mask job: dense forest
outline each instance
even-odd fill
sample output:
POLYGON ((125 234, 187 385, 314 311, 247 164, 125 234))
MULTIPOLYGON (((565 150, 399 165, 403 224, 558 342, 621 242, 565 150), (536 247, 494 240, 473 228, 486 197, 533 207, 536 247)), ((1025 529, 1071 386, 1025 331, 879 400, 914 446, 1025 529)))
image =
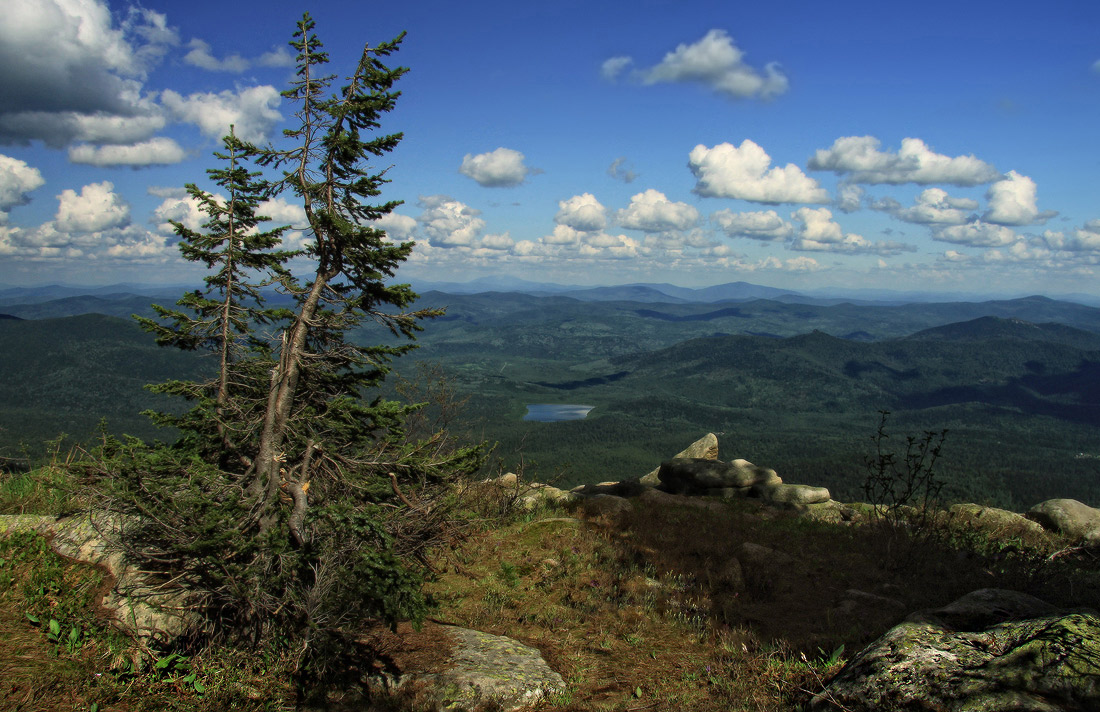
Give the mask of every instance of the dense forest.
MULTIPOLYGON (((1100 501, 1100 308, 1036 297, 1014 300, 920 304, 864 304, 753 298, 712 302, 618 300, 620 289, 601 302, 592 295, 468 294, 425 293, 417 306, 447 307, 447 314, 427 324, 415 352, 398 366, 402 376, 416 379, 417 362, 437 365, 450 379, 464 405, 452 427, 467 437, 496 443, 503 466, 564 485, 640 476, 706 432, 718 433, 724 459, 744 458, 776 469, 786 481, 828 486, 838 499, 858 500, 879 410, 891 411, 889 427, 895 443, 928 430, 949 430, 941 464, 949 498, 988 503, 1019 510, 1050 497, 1100 501), (522 419, 529 403, 595 405, 585 420, 536 423, 522 419)), ((195 355, 157 348, 123 313, 142 310, 154 297, 121 292, 54 299, 4 296, 0 311, 17 318, 0 319, 0 360, 7 365, 0 389, 0 456, 45 455, 43 443, 67 432, 74 442, 92 437, 102 417, 110 429, 146 438, 163 437, 138 412, 165 404, 141 387, 178 373, 197 373, 209 365, 195 355)), ((365 329, 356 336, 365 343, 379 340, 379 332, 365 329)), ((399 377, 385 387, 393 395, 399 377)))

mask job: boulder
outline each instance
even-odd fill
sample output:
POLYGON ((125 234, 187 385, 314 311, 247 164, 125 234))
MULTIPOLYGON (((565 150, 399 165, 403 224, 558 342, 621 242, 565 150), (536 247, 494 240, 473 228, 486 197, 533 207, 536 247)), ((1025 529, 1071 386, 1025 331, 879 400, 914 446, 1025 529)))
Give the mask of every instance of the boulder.
POLYGON ((799 510, 801 517, 816 521, 835 524, 849 524, 862 521, 863 516, 858 509, 849 505, 829 499, 828 501, 810 504, 799 510))
POLYGON ((642 501, 667 506, 685 507, 704 510, 720 511, 724 508, 723 504, 715 501, 668 493, 657 489, 649 489, 637 498, 642 501))
POLYGON ((528 708, 546 696, 563 692, 566 688, 563 678, 546 663, 539 650, 507 637, 460 627, 429 622, 419 632, 402 625, 395 632, 379 631, 360 641, 378 649, 384 649, 391 666, 390 670, 368 676, 365 681, 370 689, 397 689, 412 687, 429 690, 430 707, 437 710, 484 709, 518 710, 528 708))
MULTIPOLYGON (((709 433, 698 440, 673 457, 676 458, 693 458, 717 460, 718 456, 718 439, 713 433, 709 433)), ((661 484, 658 476, 659 467, 639 479, 640 484, 649 487, 656 487, 661 484)))
POLYGON ((520 499, 520 503, 523 508, 529 510, 535 509, 544 504, 567 504, 580 500, 580 495, 571 491, 564 491, 555 487, 538 483, 532 483, 527 494, 523 495, 520 499))
POLYGON ((703 494, 713 490, 750 487, 757 485, 774 485, 782 482, 774 470, 756 466, 746 460, 740 459, 727 463, 722 461, 699 458, 675 458, 662 463, 657 474, 663 488, 675 493, 690 493, 703 494))
POLYGON ((826 503, 832 499, 828 488, 796 484, 763 484, 752 487, 753 495, 759 497, 769 504, 787 508, 801 509, 810 505, 826 503))
POLYGON ((999 537, 1014 536, 1032 536, 1041 535, 1044 531, 1042 526, 1020 514, 1006 510, 969 503, 953 504, 948 511, 950 519, 956 523, 961 523, 999 537))
POLYGON ((1079 539, 1087 538, 1091 532, 1100 528, 1100 510, 1088 506, 1074 499, 1051 499, 1036 505, 1027 512, 1027 518, 1037 522, 1045 529, 1079 539))
POLYGON ((592 517, 603 515, 611 517, 616 517, 631 511, 633 507, 630 501, 622 497, 606 494, 596 494, 581 499, 581 506, 585 514, 592 517))
POLYGON ((1100 615, 1091 610, 1063 611, 1027 594, 997 589, 983 589, 971 593, 942 608, 917 612, 856 655, 812 702, 811 709, 862 712, 882 710, 922 710, 942 712, 998 712, 1002 710, 1045 712, 1100 709, 1100 615))
POLYGON ((612 495, 618 497, 634 497, 646 492, 649 488, 641 484, 636 480, 625 480, 620 482, 612 481, 601 482, 596 484, 580 485, 569 491, 575 494, 584 496, 601 495, 612 495))

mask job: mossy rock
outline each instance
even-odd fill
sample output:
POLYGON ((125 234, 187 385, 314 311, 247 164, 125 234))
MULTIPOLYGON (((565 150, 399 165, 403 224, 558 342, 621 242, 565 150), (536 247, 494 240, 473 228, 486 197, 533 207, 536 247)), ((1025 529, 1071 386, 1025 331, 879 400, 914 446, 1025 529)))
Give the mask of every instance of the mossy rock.
POLYGON ((854 712, 877 710, 923 710, 945 712, 999 712, 1003 710, 1046 712, 1100 709, 1100 617, 1094 610, 1061 611, 1035 598, 1016 592, 985 589, 971 593, 943 608, 915 613, 854 657, 813 702, 813 710, 845 709, 854 712))

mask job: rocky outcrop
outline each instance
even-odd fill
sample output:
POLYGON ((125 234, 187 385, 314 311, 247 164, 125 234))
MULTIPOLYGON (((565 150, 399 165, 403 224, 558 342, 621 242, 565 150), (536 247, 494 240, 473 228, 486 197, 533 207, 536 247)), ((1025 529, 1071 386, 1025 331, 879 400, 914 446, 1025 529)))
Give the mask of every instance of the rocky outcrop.
POLYGON ((675 494, 711 494, 714 489, 720 494, 729 489, 743 491, 747 494, 750 488, 759 485, 779 485, 782 481, 774 470, 756 466, 746 460, 740 459, 729 462, 700 458, 675 458, 662 462, 658 472, 658 478, 662 489, 675 494))
MULTIPOLYGON (((674 458, 694 458, 712 460, 717 460, 719 451, 716 434, 708 433, 674 456, 674 458)), ((649 487, 656 487, 660 485, 659 474, 659 467, 639 479, 640 484, 649 487)))
POLYGON ((999 712, 1006 709, 1024 712, 1052 712, 1100 709, 1100 616, 1093 610, 1062 611, 1032 596, 1007 590, 983 589, 971 593, 942 608, 914 613, 854 657, 813 701, 812 710, 847 710, 851 712, 902 710, 948 712, 999 712))
POLYGON ((1051 499, 1036 505, 1027 512, 1026 516, 1039 524, 1045 529, 1077 539, 1083 539, 1100 542, 1100 511, 1074 499, 1051 499))
POLYGON ((186 592, 161 585, 127 564, 121 552, 109 543, 117 537, 121 524, 119 518, 102 515, 85 514, 63 518, 34 515, 14 515, 0 516, 0 535, 22 531, 35 531, 49 539, 54 550, 64 557, 101 567, 108 574, 111 585, 100 602, 100 608, 113 625, 134 638, 147 644, 169 640, 183 633, 198 620, 191 612, 186 592))
POLYGON ((773 469, 758 466, 744 459, 738 459, 728 462, 714 459, 694 458, 673 458, 662 463, 658 471, 658 478, 661 489, 674 494, 719 496, 723 498, 746 497, 757 498, 774 507, 804 510, 811 505, 823 504, 830 501, 830 494, 827 488, 784 483, 773 469))

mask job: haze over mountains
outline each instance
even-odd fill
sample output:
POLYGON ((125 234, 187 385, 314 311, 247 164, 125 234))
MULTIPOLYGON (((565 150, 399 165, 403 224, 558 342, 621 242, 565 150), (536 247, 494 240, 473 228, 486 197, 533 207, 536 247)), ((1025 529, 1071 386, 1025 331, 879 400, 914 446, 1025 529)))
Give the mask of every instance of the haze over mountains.
MULTIPOLYGON (((557 473, 562 485, 635 476, 705 432, 724 432, 724 458, 741 457, 778 469, 786 480, 827 485, 841 498, 858 499, 863 459, 879 410, 889 410, 897 436, 947 428, 951 430, 944 462, 953 496, 1007 506, 1055 497, 1100 498, 1100 307, 1037 296, 1008 299, 927 302, 847 300, 800 294, 740 282, 695 290, 657 283, 576 289, 547 284, 507 282, 512 291, 475 291, 486 283, 424 290, 417 306, 446 307, 446 315, 426 323, 416 351, 396 364, 398 373, 416 379, 416 362, 439 365, 467 403, 455 428, 497 444, 507 467, 536 463, 541 479, 557 473), (595 405, 585 420, 554 423, 522 421, 528 405, 538 403, 595 405)), ((90 290, 68 287, 0 289, 0 339, 0 457, 42 451, 41 442, 65 432, 81 440, 91 436, 102 416, 113 431, 168 439, 137 413, 170 404, 142 389, 141 385, 203 372, 203 355, 159 348, 128 316, 150 313, 150 303, 173 304, 185 287, 117 285, 90 290)), ((364 344, 385 340, 387 334, 367 328, 352 336, 364 344)))

